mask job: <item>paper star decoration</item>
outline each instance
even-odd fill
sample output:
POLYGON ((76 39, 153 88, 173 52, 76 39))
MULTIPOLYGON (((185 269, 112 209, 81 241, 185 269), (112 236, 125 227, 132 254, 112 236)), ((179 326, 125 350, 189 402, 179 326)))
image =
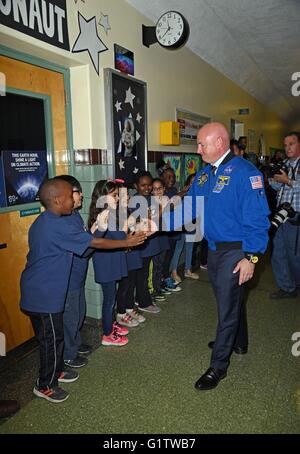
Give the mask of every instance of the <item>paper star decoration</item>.
POLYGON ((136 119, 139 124, 140 124, 142 118, 144 118, 139 114, 141 113, 138 113, 136 119))
POLYGON ((73 53, 88 51, 90 57, 92 61, 94 68, 99 76, 99 53, 103 52, 108 50, 108 49, 99 37, 97 31, 97 25, 95 16, 87 21, 78 11, 78 18, 80 33, 77 38, 72 50, 73 53))
POLYGON ((138 131, 136 129, 136 143, 140 138, 141 137, 138 131))
POLYGON ((120 170, 121 170, 125 169, 125 165, 124 167, 125 162, 121 159, 120 158, 119 164, 120 170))
POLYGON ((117 101, 115 105, 117 113, 118 112, 123 109, 121 107, 121 102, 117 101))
POLYGON ((106 35, 108 34, 108 30, 111 30, 111 28, 109 24, 109 19, 108 15, 104 15, 101 11, 101 19, 100 17, 99 25, 103 27, 105 30, 106 35))
POLYGON ((130 103, 131 107, 134 108, 133 101, 135 97, 135 96, 131 91, 131 87, 129 87, 127 91, 126 89, 126 96, 125 103, 130 103))
POLYGON ((133 171, 134 174, 137 174, 139 170, 139 169, 135 167, 133 171))

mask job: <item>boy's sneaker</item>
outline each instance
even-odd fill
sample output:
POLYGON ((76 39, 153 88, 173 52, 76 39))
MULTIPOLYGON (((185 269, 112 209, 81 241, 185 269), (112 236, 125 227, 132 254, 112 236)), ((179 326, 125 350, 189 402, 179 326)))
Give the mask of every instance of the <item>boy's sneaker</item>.
POLYGON ((50 387, 42 388, 38 388, 36 385, 33 389, 33 393, 38 397, 40 397, 45 399, 53 403, 59 403, 63 402, 69 397, 69 393, 59 387, 55 387, 51 388, 50 387))
POLYGON ((127 344, 128 342, 128 338, 121 336, 115 332, 113 332, 108 336, 103 335, 102 338, 102 345, 105 346, 123 346, 127 344))
POLYGON ((173 292, 178 292, 182 290, 180 286, 178 286, 172 278, 169 278, 165 279, 165 288, 170 291, 173 292))
POLYGON ((128 329, 121 326, 116 322, 114 322, 113 325, 113 332, 116 333, 121 336, 126 336, 129 332, 129 330, 128 329))
POLYGON ((172 294, 172 292, 166 288, 164 286, 162 289, 161 287, 160 293, 164 295, 168 295, 172 294))
POLYGON ((118 324, 121 325, 131 327, 135 327, 139 325, 139 324, 138 320, 134 319, 135 318, 131 314, 126 311, 126 313, 124 314, 120 314, 118 313, 116 317, 118 324))
POLYGON ((187 278, 196 279, 194 280, 199 280, 199 278, 200 278, 198 274, 193 272, 190 270, 186 270, 184 274, 185 277, 187 278))
POLYGON ((200 268, 203 270, 207 271, 208 269, 208 265, 207 264, 205 265, 200 265, 200 268))
POLYGON ((140 324, 146 321, 146 319, 143 315, 139 314, 137 310, 135 309, 126 309, 126 312, 135 320, 140 324))
POLYGON ((79 377, 79 375, 76 371, 70 370, 68 371, 62 371, 59 377, 58 378, 58 382, 62 382, 69 383, 76 381, 79 377))
POLYGON ((165 296, 158 293, 154 293, 152 296, 152 299, 153 297, 154 301, 161 302, 166 301, 166 297, 165 296))
POLYGON ((87 355, 91 353, 92 349, 92 347, 86 344, 81 344, 78 348, 78 354, 80 354, 87 355))
POLYGON ((139 309, 142 311, 155 314, 161 312, 161 309, 157 306, 154 304, 148 306, 144 308, 143 308, 139 306, 139 309))
POLYGON ((68 366, 69 367, 76 368, 80 368, 85 366, 88 362, 87 358, 78 356, 75 359, 71 360, 64 360, 64 364, 68 366))

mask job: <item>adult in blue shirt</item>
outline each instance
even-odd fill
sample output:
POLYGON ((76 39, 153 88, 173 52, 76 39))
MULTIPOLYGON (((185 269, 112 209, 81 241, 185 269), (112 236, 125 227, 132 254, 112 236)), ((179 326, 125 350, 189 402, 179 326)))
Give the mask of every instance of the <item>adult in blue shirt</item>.
POLYGON ((82 256, 89 247, 108 249, 132 247, 142 243, 146 237, 142 232, 124 240, 97 239, 77 226, 71 215, 74 207, 73 188, 68 182, 57 179, 49 179, 41 187, 39 192, 41 203, 47 208, 33 223, 29 231, 29 250, 26 266, 21 277, 21 309, 29 315, 40 346, 40 363, 39 378, 33 390, 35 395, 54 403, 64 402, 70 394, 58 386, 58 382, 73 382, 79 377, 76 371, 64 371, 63 358, 64 341, 63 318, 63 313, 74 254, 82 256))
POLYGON ((193 184, 188 193, 195 200, 196 196, 204 196, 204 235, 208 242, 208 273, 218 305, 218 323, 214 342, 210 342, 209 346, 213 348, 210 365, 208 369, 195 384, 197 390, 208 390, 216 387, 221 379, 226 378, 227 370, 232 352, 241 353, 247 353, 248 343, 246 313, 244 301, 244 284, 252 278, 259 253, 263 253, 267 248, 269 223, 268 218, 269 211, 263 186, 263 177, 254 165, 247 161, 234 155, 229 148, 229 137, 226 128, 221 123, 210 123, 200 129, 197 137, 198 151, 208 165, 197 174, 193 184))

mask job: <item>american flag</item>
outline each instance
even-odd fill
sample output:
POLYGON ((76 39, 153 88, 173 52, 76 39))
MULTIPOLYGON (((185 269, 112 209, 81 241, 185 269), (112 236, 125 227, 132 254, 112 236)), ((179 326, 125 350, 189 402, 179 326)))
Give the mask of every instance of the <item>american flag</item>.
POLYGON ((254 176, 250 177, 250 181, 251 183, 252 189, 259 189, 263 188, 262 177, 258 175, 259 176, 254 176))

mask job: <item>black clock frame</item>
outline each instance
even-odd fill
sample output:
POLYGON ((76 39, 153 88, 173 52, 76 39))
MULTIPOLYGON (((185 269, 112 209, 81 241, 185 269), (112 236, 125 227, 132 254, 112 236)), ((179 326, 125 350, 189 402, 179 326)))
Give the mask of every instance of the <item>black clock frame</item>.
POLYGON ((156 26, 148 26, 142 25, 142 31, 143 45, 149 48, 153 44, 158 43, 162 47, 169 50, 173 50, 177 49, 181 47, 186 43, 188 39, 190 34, 190 30, 189 23, 181 13, 177 11, 168 11, 161 15, 156 24, 156 26), (175 13, 180 15, 183 21, 184 27, 184 31, 179 41, 172 45, 168 46, 163 45, 157 40, 156 33, 156 27, 161 18, 168 13, 175 13))

